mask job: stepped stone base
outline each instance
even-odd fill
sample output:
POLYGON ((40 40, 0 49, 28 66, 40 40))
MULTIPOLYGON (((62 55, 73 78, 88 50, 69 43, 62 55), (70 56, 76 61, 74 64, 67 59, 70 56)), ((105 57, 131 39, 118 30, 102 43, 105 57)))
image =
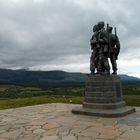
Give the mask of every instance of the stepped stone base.
POLYGON ((96 116, 107 117, 111 117, 109 118, 114 117, 121 117, 132 113, 135 112, 135 108, 130 107, 126 107, 115 109, 108 109, 110 110, 102 109, 98 109, 84 108, 83 107, 79 108, 81 107, 77 108, 79 107, 72 109, 72 113, 76 114, 87 115, 96 116))
POLYGON ((135 112, 135 108, 125 106, 125 101, 122 100, 122 90, 120 77, 116 75, 103 76, 99 75, 90 75, 87 79, 86 83, 85 92, 85 100, 83 103, 83 107, 79 108, 76 108, 72 110, 72 113, 79 114, 89 115, 107 117, 119 117, 124 116, 131 113, 135 112))
POLYGON ((99 109, 115 109, 123 107, 125 107, 125 102, 123 101, 115 103, 108 103, 110 104, 106 103, 90 103, 84 102, 83 105, 84 108, 99 109))

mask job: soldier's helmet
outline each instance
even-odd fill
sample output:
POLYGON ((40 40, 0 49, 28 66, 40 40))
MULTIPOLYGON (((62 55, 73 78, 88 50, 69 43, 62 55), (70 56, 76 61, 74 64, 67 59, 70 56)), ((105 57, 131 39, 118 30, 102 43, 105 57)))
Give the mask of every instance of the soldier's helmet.
POLYGON ((113 28, 114 27, 109 26, 107 30, 110 34, 111 33, 113 28))
POLYGON ((97 24, 100 30, 101 29, 104 27, 104 21, 101 21, 97 23, 97 24))
POLYGON ((94 32, 98 31, 98 27, 99 26, 95 25, 93 27, 93 32, 94 32))

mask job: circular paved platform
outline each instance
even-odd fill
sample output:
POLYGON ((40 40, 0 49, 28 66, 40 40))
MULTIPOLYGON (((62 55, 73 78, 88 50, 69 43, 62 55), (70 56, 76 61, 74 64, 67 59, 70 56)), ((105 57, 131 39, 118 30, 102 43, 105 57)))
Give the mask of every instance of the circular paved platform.
POLYGON ((72 114, 71 111, 73 108, 82 106, 83 105, 63 104, 60 103, 56 104, 49 104, 32 106, 13 109, 1 110, 0 113, 0 140, 139 140, 140 136, 140 108, 136 106, 136 112, 130 115, 124 117, 116 118, 104 118, 91 116, 77 115, 72 114))

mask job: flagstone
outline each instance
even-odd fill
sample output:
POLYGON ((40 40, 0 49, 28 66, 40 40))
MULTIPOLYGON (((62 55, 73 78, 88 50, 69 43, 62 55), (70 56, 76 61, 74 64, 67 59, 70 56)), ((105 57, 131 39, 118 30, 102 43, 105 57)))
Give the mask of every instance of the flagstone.
POLYGON ((7 110, 0 110, 0 140, 130 140, 139 140, 140 136, 140 107, 136 107, 137 112, 133 114, 124 117, 116 118, 106 118, 90 116, 82 115, 75 115, 71 113, 72 108, 81 106, 82 105, 66 104, 59 103, 55 104, 48 104, 32 106, 18 108, 7 110))

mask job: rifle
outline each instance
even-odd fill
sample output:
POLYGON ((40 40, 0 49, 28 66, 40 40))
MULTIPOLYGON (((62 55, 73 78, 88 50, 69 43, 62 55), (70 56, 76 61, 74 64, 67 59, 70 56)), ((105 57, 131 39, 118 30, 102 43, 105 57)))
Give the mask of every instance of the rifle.
POLYGON ((111 47, 110 40, 109 28, 109 24, 107 24, 107 33, 108 37, 107 35, 108 39, 108 57, 110 57, 110 51, 111 47))
POLYGON ((115 34, 115 38, 117 36, 116 29, 116 27, 114 27, 115 34))

